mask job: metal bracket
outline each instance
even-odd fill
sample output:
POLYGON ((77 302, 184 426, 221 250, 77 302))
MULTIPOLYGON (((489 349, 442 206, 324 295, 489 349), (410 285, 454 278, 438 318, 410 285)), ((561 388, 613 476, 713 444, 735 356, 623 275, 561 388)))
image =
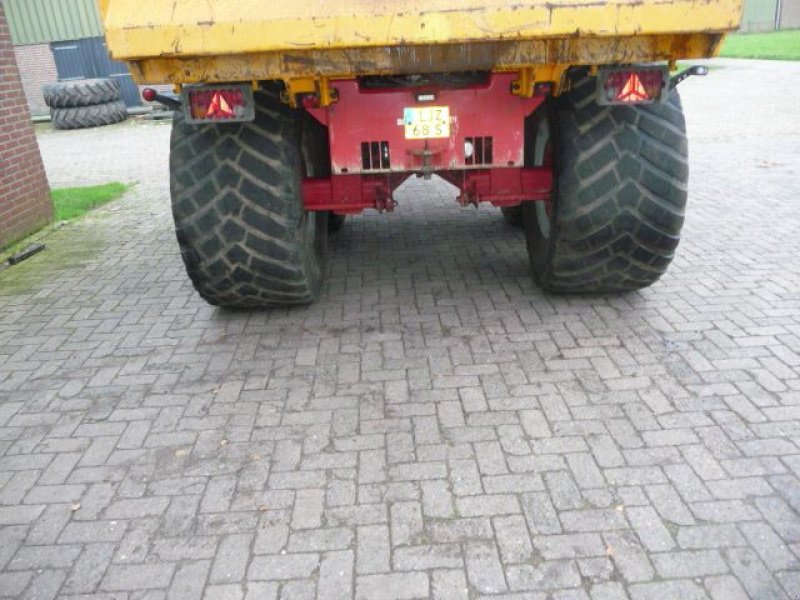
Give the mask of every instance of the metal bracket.
POLYGON ((307 78, 298 78, 285 80, 286 90, 285 95, 282 100, 294 108, 298 107, 297 100, 299 94, 309 94, 316 96, 316 107, 325 108, 338 101, 338 90, 331 87, 329 79, 325 77, 315 78, 309 77, 307 78))
POLYGON ((144 99, 149 102, 157 102, 173 110, 181 110, 182 104, 178 97, 169 96, 160 94, 151 88, 145 88, 142 93, 144 99))
POLYGON ((519 70, 518 78, 512 82, 511 90, 512 94, 525 98, 532 98, 536 93, 536 84, 553 82, 552 95, 557 95, 561 93, 563 85, 563 75, 569 66, 566 65, 556 64, 554 65, 539 65, 535 67, 524 67, 519 70))
POLYGON ((701 76, 707 75, 709 71, 708 67, 701 65, 695 65, 670 78, 669 83, 669 89, 672 90, 680 83, 692 75, 701 76))

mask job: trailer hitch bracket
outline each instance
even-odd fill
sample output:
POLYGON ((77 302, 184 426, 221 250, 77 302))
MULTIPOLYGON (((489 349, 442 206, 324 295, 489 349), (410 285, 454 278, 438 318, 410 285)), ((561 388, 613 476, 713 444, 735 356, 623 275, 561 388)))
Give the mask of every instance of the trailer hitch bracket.
POLYGON ((675 89, 677 85, 692 75, 699 76, 706 76, 709 71, 709 67, 702 65, 695 65, 687 69, 670 78, 669 83, 669 89, 671 90, 675 89))

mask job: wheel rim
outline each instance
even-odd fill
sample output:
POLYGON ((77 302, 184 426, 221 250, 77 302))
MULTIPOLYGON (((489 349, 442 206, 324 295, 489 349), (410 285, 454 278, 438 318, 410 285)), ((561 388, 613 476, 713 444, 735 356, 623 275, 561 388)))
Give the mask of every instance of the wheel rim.
MULTIPOLYGON (((525 203, 523 220, 525 228, 529 255, 534 273, 538 279, 546 267, 550 255, 555 223, 555 216, 554 193, 547 200, 525 203)), ((552 131, 548 107, 541 107, 541 114, 535 126, 534 140, 530 159, 533 167, 554 167, 554 150, 551 137, 552 131)))
POLYGON ((552 211, 548 211, 546 204, 550 203, 547 201, 535 202, 535 209, 537 226, 542 239, 549 240, 550 238, 551 227, 550 220, 552 211))

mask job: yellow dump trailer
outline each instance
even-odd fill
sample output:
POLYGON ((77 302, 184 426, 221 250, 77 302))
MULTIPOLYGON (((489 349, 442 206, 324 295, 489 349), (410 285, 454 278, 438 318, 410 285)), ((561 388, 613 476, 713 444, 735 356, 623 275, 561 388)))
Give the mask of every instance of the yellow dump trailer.
POLYGON ((677 60, 714 56, 725 34, 739 26, 741 0, 533 0, 352 0, 341 2, 271 0, 99 0, 111 56, 128 62, 139 83, 174 83, 178 96, 163 97, 148 89, 145 96, 175 107, 171 157, 171 189, 176 231, 187 271, 203 299, 220 306, 262 306, 310 302, 322 288, 328 232, 343 227, 345 216, 367 209, 394 210, 393 192, 408 176, 440 176, 458 187, 460 205, 489 203, 500 208, 509 225, 524 227, 534 278, 546 290, 565 293, 623 291, 649 286, 665 272, 678 244, 686 202, 687 154, 684 120, 676 85, 688 74, 702 74, 702 67, 671 75, 677 60))

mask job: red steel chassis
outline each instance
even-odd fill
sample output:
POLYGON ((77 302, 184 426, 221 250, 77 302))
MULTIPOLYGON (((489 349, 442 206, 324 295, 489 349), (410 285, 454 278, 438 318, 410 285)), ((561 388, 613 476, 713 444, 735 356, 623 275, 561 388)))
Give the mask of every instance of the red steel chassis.
POLYGON ((363 89, 356 80, 341 80, 330 82, 338 101, 324 109, 306 103, 306 110, 328 129, 331 158, 331 176, 326 178, 307 178, 303 180, 303 198, 307 210, 352 214, 368 208, 391 211, 395 205, 392 194, 411 174, 428 178, 434 173, 459 188, 458 202, 463 205, 488 202, 496 206, 514 206, 526 201, 544 201, 550 198, 553 177, 551 167, 524 167, 524 121, 545 99, 544 95, 525 98, 511 93, 516 74, 499 73, 491 75, 486 84, 458 89, 422 87, 416 88, 363 89), (428 105, 447 106, 450 112, 450 137, 435 139, 406 139, 403 117, 405 107, 423 107, 428 105))

